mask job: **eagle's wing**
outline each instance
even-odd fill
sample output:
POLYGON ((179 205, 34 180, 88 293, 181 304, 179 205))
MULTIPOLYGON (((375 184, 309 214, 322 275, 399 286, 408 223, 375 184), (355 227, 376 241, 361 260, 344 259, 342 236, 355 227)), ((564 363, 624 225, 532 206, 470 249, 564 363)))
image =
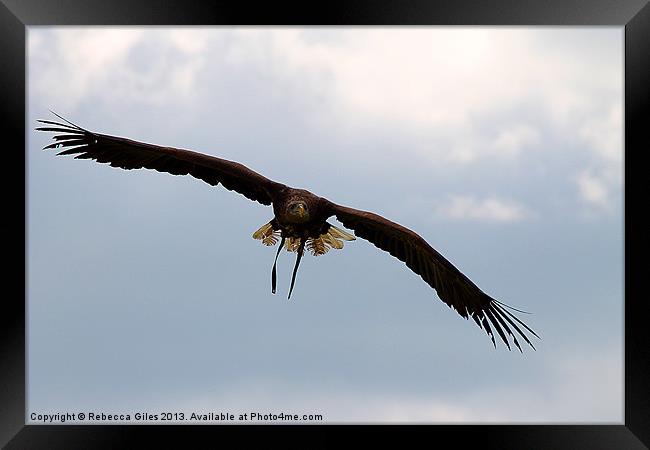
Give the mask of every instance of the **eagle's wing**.
POLYGON ((52 137, 56 142, 43 148, 64 148, 57 155, 76 155, 76 159, 91 159, 125 169, 133 169, 146 168, 177 175, 189 174, 212 185, 222 184, 225 188, 235 191, 250 199, 265 205, 270 205, 277 191, 286 186, 270 180, 241 164, 223 159, 187 150, 159 146, 135 141, 129 139, 91 132, 71 123, 57 115, 67 123, 39 120, 46 125, 35 130, 59 133, 52 137))
POLYGON ((533 345, 523 331, 521 326, 539 338, 539 336, 506 308, 510 307, 492 298, 480 290, 477 286, 415 232, 373 213, 342 206, 328 202, 328 216, 334 215, 344 226, 353 230, 357 236, 363 238, 402 261, 414 272, 422 277, 424 281, 437 291, 439 297, 449 306, 453 308, 464 318, 470 317, 489 335, 496 347, 494 329, 510 350, 510 346, 506 333, 511 336, 515 345, 521 350, 516 333, 520 336, 534 349, 533 345))

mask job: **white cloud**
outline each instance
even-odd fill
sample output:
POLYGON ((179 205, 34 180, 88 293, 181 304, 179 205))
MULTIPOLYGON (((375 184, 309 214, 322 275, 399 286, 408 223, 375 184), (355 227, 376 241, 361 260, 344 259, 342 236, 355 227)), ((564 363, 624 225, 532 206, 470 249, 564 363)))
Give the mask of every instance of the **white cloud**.
MULTIPOLYGON (((399 385, 377 391, 365 390, 352 391, 340 386, 316 384, 310 385, 298 385, 276 380, 249 379, 234 385, 216 387, 202 386, 190 391, 187 387, 148 399, 145 393, 118 401, 123 407, 120 412, 141 412, 148 409, 182 411, 188 418, 191 414, 220 413, 234 414, 236 422, 239 414, 255 412, 262 414, 322 414, 324 422, 339 423, 447 423, 461 424, 516 423, 623 423, 623 355, 621 347, 609 346, 600 349, 598 354, 575 348, 547 356, 552 359, 540 366, 540 380, 510 380, 506 385, 498 379, 484 380, 473 386, 457 386, 453 392, 427 393, 402 392, 399 385)), ((508 357, 520 356, 509 353, 508 357)), ((295 423, 279 420, 275 422, 295 423)), ((534 365, 534 358, 529 360, 534 365)))
POLYGON ((580 137, 603 158, 604 162, 621 164, 623 155, 623 128, 622 124, 623 120, 622 105, 619 103, 613 105, 601 114, 594 114, 592 117, 585 121, 579 130, 580 137))
MULTIPOLYGON (((490 138, 480 134, 474 133, 470 130, 461 133, 459 137, 454 139, 446 155, 449 161, 461 163, 486 162, 486 158, 502 160, 511 160, 517 158, 523 152, 532 148, 541 141, 540 132, 531 125, 514 123, 513 125, 503 124, 500 129, 494 130, 494 137, 490 138)), ((429 149, 428 153, 432 155, 441 152, 429 149)))
POLYGON ((503 154, 509 156, 515 156, 528 146, 533 145, 539 142, 540 138, 539 132, 532 127, 527 125, 518 125, 500 132, 492 145, 496 154, 503 154))
POLYGON ((578 188, 578 193, 583 202, 597 211, 613 211, 615 206, 620 200, 619 196, 622 191, 623 183, 623 133, 621 105, 615 105, 599 114, 595 114, 591 119, 586 121, 578 131, 579 136, 598 157, 590 161, 586 168, 580 171, 574 178, 578 188))
POLYGON ((599 212, 603 212, 610 213, 614 212, 614 206, 620 203, 622 194, 622 182, 623 170, 621 166, 617 164, 603 164, 596 167, 592 167, 583 170, 574 177, 574 181, 577 185, 579 197, 590 213, 599 212))
POLYGON ((255 62, 309 90, 325 92, 341 128, 352 127, 356 129, 363 123, 371 123, 386 129, 400 129, 404 135, 421 137, 408 142, 414 151, 433 163, 445 160, 466 163, 477 162, 497 156, 515 157, 542 138, 535 125, 523 123, 500 130, 495 128, 493 137, 477 128, 476 117, 515 113, 524 105, 531 105, 559 130, 572 134, 576 129, 600 153, 617 153, 614 146, 622 128, 616 112, 606 118, 598 118, 603 106, 614 111, 622 104, 622 70, 620 54, 589 52, 589 30, 570 30, 506 28, 432 28, 343 29, 326 30, 337 39, 326 40, 310 38, 312 32, 298 29, 242 30, 235 32, 238 50, 234 53, 236 62, 255 62), (563 44, 563 39, 574 44, 568 51, 563 44), (426 142, 446 142, 444 146, 426 142), (604 119, 607 127, 601 126, 604 119))
POLYGON ((185 98, 191 94, 195 77, 204 64, 209 33, 203 30, 165 29, 148 30, 143 28, 74 27, 54 30, 34 28, 29 32, 29 46, 31 55, 38 53, 39 60, 30 60, 38 70, 29 70, 30 87, 34 89, 32 95, 36 95, 56 110, 71 111, 90 98, 101 101, 135 102, 140 101, 156 105, 185 98), (132 53, 138 46, 152 42, 161 53, 154 58, 149 54, 145 61, 129 62, 132 53), (192 57, 180 63, 173 58, 169 58, 163 53, 168 50, 176 50, 192 57))
POLYGON ((352 131, 365 122, 404 134, 412 153, 436 163, 442 159, 464 163, 478 162, 496 156, 515 157, 540 140, 540 133, 533 123, 519 123, 500 129, 496 125, 492 136, 477 128, 476 117, 513 113, 525 103, 532 104, 561 130, 579 130, 579 134, 602 158, 620 158, 622 71, 620 54, 583 51, 589 48, 590 30, 438 27, 414 28, 325 28, 304 30, 299 28, 238 28, 164 29, 85 27, 58 29, 47 36, 52 42, 43 42, 39 28, 29 32, 30 49, 47 48, 51 56, 43 71, 33 74, 38 95, 51 97, 51 103, 68 110, 91 93, 103 90, 123 99, 140 99, 157 104, 191 95, 195 78, 208 59, 227 70, 229 65, 252 65, 261 73, 284 79, 303 96, 323 99, 321 113, 337 121, 338 130, 352 131), (130 51, 147 40, 159 51, 172 48, 188 57, 181 60, 161 58, 145 69, 135 69, 125 64, 130 51), (573 44, 569 49, 560 44, 561 38, 573 44), (209 47, 218 41, 223 45, 209 47))
POLYGON ((441 218, 456 220, 475 220, 489 222, 517 222, 532 217, 532 212, 526 207, 512 200, 502 199, 495 197, 488 197, 483 199, 479 199, 473 196, 455 195, 451 195, 444 201, 439 203, 435 209, 435 216, 441 218))
POLYGON ((501 386, 497 381, 482 387, 468 386, 455 393, 452 401, 447 394, 439 399, 433 394, 412 394, 383 392, 350 392, 334 389, 324 392, 300 386, 288 386, 281 383, 259 382, 252 384, 244 383, 225 391, 180 400, 178 411, 212 412, 218 404, 220 410, 235 414, 252 411, 277 414, 281 412, 301 414, 320 413, 328 422, 482 423, 623 423, 623 373, 622 350, 611 346, 596 354, 575 350, 553 356, 553 363, 544 366, 544 383, 501 386))
POLYGON ((582 171, 576 178, 580 194, 583 200, 593 205, 602 207, 606 207, 608 203, 608 196, 607 189, 604 182, 600 178, 595 176, 588 171, 582 171))
MULTIPOLYGON (((623 35, 582 29, 468 28, 431 27, 421 28, 178 28, 168 29, 75 27, 54 29, 31 28, 29 34, 30 61, 38 70, 29 70, 31 94, 55 110, 67 113, 89 98, 126 105, 140 102, 156 107, 173 105, 180 109, 231 87, 218 81, 220 73, 244 68, 264 80, 269 97, 287 95, 284 89, 273 90, 278 79, 296 95, 317 105, 305 117, 342 138, 368 139, 369 134, 385 133, 400 144, 399 157, 412 159, 419 164, 467 166, 515 161, 546 143, 550 135, 581 150, 585 160, 574 180, 581 200, 600 211, 611 209, 622 183, 622 54, 616 45, 599 45, 604 40, 615 41, 623 35), (206 68, 217 77, 214 83, 196 84, 197 76, 206 68), (146 63, 131 54, 145 43, 146 63)), ((527 212, 518 205, 494 199, 459 199, 442 209, 447 216, 499 221, 522 220, 527 212)), ((358 145, 352 155, 347 147, 334 145, 329 151, 341 157, 375 161, 372 146, 358 145)), ((565 152, 570 150, 555 147, 544 151, 565 152)))
POLYGON ((171 44, 178 49, 190 54, 197 55, 207 50, 207 46, 211 35, 212 34, 209 29, 201 29, 201 30, 181 28, 173 28, 168 31, 167 35, 171 44))
POLYGON ((29 86, 36 88, 34 93, 59 110, 71 110, 92 90, 106 83, 112 73, 124 69, 124 61, 129 51, 143 36, 143 29, 96 28, 74 29, 65 29, 54 32, 47 29, 43 30, 31 29, 29 35, 31 52, 40 47, 39 57, 47 59, 47 63, 40 63, 36 72, 30 64, 29 75, 33 79, 29 86))
POLYGON ((388 118, 422 126, 441 126, 465 123, 467 113, 491 103, 496 96, 512 91, 513 84, 502 76, 510 76, 496 67, 491 60, 495 53, 504 51, 503 45, 509 38, 509 34, 487 29, 456 29, 442 28, 420 29, 390 29, 380 30, 343 29, 339 31, 339 40, 333 43, 316 42, 305 39, 306 33, 296 29, 275 30, 267 35, 273 56, 282 62, 281 67, 290 75, 301 75, 306 71, 325 71, 332 83, 333 91, 340 103, 358 114, 388 118), (482 77, 475 76, 478 71, 482 77))
MULTIPOLYGON (((466 407, 448 404, 441 401, 431 401, 409 397, 401 398, 396 395, 379 395, 345 392, 308 392, 301 388, 290 386, 263 384, 258 383, 254 385, 243 385, 214 396, 184 400, 179 410, 201 412, 214 412, 214 405, 219 405, 220 410, 230 412, 236 415, 253 411, 263 414, 321 414, 325 422, 341 423, 348 422, 358 423, 363 422, 435 422, 462 423, 472 421, 476 416, 466 407)), ((492 416, 496 420, 497 415, 492 416)))

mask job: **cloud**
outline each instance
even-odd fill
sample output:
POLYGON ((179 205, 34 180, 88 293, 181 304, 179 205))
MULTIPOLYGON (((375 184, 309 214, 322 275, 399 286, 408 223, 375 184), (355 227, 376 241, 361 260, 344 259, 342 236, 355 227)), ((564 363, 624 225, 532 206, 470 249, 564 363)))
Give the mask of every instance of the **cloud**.
POLYGON ((622 104, 618 103, 613 105, 601 113, 594 114, 591 118, 585 120, 579 130, 579 135, 593 150, 599 154, 606 163, 612 163, 621 164, 623 153, 622 151, 623 147, 622 104))
MULTIPOLYGON (((594 213, 612 213, 622 201, 622 58, 619 31, 487 28, 344 29, 256 28, 71 28, 30 28, 30 97, 65 115, 77 116, 79 111, 113 111, 119 116, 127 109, 156 112, 151 123, 166 110, 178 111, 169 127, 191 127, 198 115, 213 114, 216 107, 250 117, 261 130, 266 127, 272 138, 288 140, 285 127, 270 124, 267 113, 287 106, 286 124, 297 119, 314 140, 328 134, 327 154, 353 164, 373 163, 369 169, 379 174, 404 159, 435 172, 440 183, 453 172, 455 179, 485 180, 485 174, 510 171, 492 184, 498 193, 513 189, 507 184, 520 181, 515 174, 532 170, 572 187, 575 193, 553 204, 577 206, 594 213)), ((516 204, 495 199, 458 199, 437 211, 442 217, 504 222, 523 220, 530 211, 516 204)))
POLYGON ((36 55, 43 60, 33 62, 39 66, 37 71, 29 70, 29 74, 36 82, 30 84, 37 91, 32 93, 42 97, 59 109, 68 110, 74 108, 99 84, 105 84, 112 73, 124 70, 124 60, 134 45, 143 38, 143 30, 139 29, 95 28, 59 30, 55 31, 47 29, 42 30, 37 28, 29 31, 30 55, 36 55))
POLYGON ((497 136, 493 144, 493 147, 496 153, 515 156, 528 146, 538 143, 540 139, 539 132, 529 125, 518 125, 502 131, 497 136))
MULTIPOLYGON (((262 379, 250 379, 228 386, 200 386, 198 390, 188 391, 187 387, 170 391, 164 397, 154 393, 155 397, 148 399, 143 392, 117 402, 121 407, 117 411, 134 413, 150 409, 165 410, 173 406, 174 411, 183 412, 187 418, 193 413, 234 414, 237 419, 240 414, 255 412, 262 414, 321 414, 324 422, 339 423, 450 423, 458 424, 557 423, 604 423, 619 424, 623 422, 623 350, 611 345, 599 349, 598 353, 575 349, 563 352, 540 366, 540 380, 510 380, 506 386, 499 379, 487 380, 469 386, 460 386, 452 392, 423 393, 401 392, 400 384, 385 387, 379 391, 361 389, 352 391, 340 386, 301 383, 289 384, 284 380, 262 379)), ((40 408, 44 411, 59 412, 60 407, 40 408)), ((114 398, 110 401, 95 400, 101 405, 113 404, 114 398)), ((295 423, 279 420, 275 422, 295 423)))
MULTIPOLYGON (((520 168, 532 163, 539 172, 551 173, 559 167, 555 162, 572 157, 581 160, 567 177, 576 191, 573 201, 596 213, 615 211, 622 185, 622 58, 619 31, 486 28, 344 29, 256 28, 70 28, 29 30, 31 95, 58 112, 74 115, 79 107, 105 102, 115 111, 136 107, 185 110, 173 123, 192 123, 191 118, 220 104, 233 109, 252 100, 227 97, 261 91, 281 105, 301 104, 301 122, 323 133, 335 132, 327 152, 333 157, 364 164, 370 158, 378 171, 399 157, 433 169, 460 167, 485 172, 520 168), (399 149, 378 158, 373 139, 387 144, 399 149), (247 87, 238 94, 237 82, 244 74, 247 87), (591 51, 596 42, 600 52, 591 51), (536 156, 543 151, 547 157, 536 156)), ((455 197, 436 211, 440 217, 514 223, 529 217, 529 211, 512 201, 455 197)), ((245 107, 240 113, 251 114, 245 107)))
POLYGON ((535 108, 553 128, 565 130, 580 129, 584 139, 596 146, 597 152, 616 152, 616 147, 600 148, 602 142, 615 142, 621 127, 615 116, 606 118, 608 127, 601 127, 600 111, 620 109, 622 90, 622 69, 620 57, 620 33, 601 46, 602 54, 587 51, 592 45, 593 33, 588 31, 468 28, 451 29, 447 28, 407 29, 392 28, 377 30, 354 29, 306 31, 298 29, 246 30, 234 32, 237 63, 252 63, 303 86, 308 90, 324 94, 327 101, 322 106, 340 119, 339 128, 356 128, 368 122, 415 137, 407 141, 414 151, 434 163, 442 158, 461 163, 475 163, 497 155, 514 157, 541 139, 539 130, 529 122, 501 129, 501 123, 495 124, 491 134, 481 129, 481 117, 519 113, 521 108, 535 108), (572 43, 570 50, 565 50, 567 40, 572 43))
POLYGON ((207 56, 205 52, 210 34, 203 30, 164 29, 146 30, 142 28, 73 27, 60 29, 32 29, 29 33, 29 53, 38 57, 30 59, 30 72, 32 94, 42 98, 44 103, 53 105, 58 111, 72 111, 85 102, 121 102, 121 104, 139 102, 157 105, 185 99, 191 96, 196 75, 203 66, 207 56), (110 96, 102 96, 101 92, 110 92, 110 96), (177 57, 185 54, 185 59, 177 57))
POLYGON ((272 383, 267 380, 251 384, 247 382, 223 391, 197 397, 179 399, 179 411, 214 412, 214 405, 219 405, 219 410, 235 414, 253 411, 263 413, 322 414, 324 421, 334 422, 475 423, 621 423, 623 418, 623 366, 621 349, 609 345, 597 354, 588 352, 565 352, 553 358, 553 362, 540 368, 544 373, 541 381, 532 386, 525 384, 503 386, 496 380, 486 385, 467 386, 453 393, 423 393, 419 395, 399 392, 399 388, 380 392, 333 390, 310 389, 306 386, 287 385, 280 381, 272 383))
POLYGON ((578 189, 578 194, 583 204, 589 208, 589 212, 597 211, 610 213, 614 212, 614 206, 620 202, 620 197, 622 189, 622 168, 613 166, 606 166, 604 167, 584 169, 579 174, 574 177, 574 181, 578 189))
POLYGON ((585 167, 574 178, 578 191, 579 196, 585 205, 599 211, 614 212, 614 206, 620 202, 620 196, 623 185, 623 170, 622 166, 623 150, 622 105, 615 105, 599 114, 596 114, 582 125, 578 131, 579 137, 587 144, 590 151, 597 155, 597 158, 589 160, 585 167))
POLYGON ((479 199, 470 195, 450 195, 444 202, 440 202, 435 209, 435 217, 453 220, 473 220, 489 222, 499 222, 504 223, 521 221, 532 217, 532 212, 526 207, 512 200, 489 197, 483 199, 479 199))
MULTIPOLYGON (((329 128, 334 120, 340 133, 370 125, 399 134, 407 145, 402 149, 435 164, 442 158, 455 163, 476 163, 496 156, 514 158, 541 140, 541 133, 531 121, 512 125, 495 124, 489 133, 480 127, 484 117, 515 113, 531 105, 558 129, 578 130, 582 139, 601 157, 610 158, 620 155, 622 75, 616 39, 609 39, 600 53, 585 51, 593 47, 594 31, 584 30, 432 27, 408 29, 396 28, 369 29, 231 28, 210 29, 70 28, 49 31, 45 40, 38 29, 30 32, 30 50, 48 48, 50 56, 43 72, 36 73, 38 94, 52 97, 52 102, 69 110, 97 89, 110 89, 117 98, 146 101, 159 105, 169 101, 208 93, 193 93, 195 76, 209 63, 221 68, 246 67, 249 72, 283 81, 304 98, 312 98, 320 104, 318 120, 329 128), (138 64, 127 64, 130 54, 145 44, 158 55, 138 64), (63 83, 69 83, 74 89, 56 89, 63 83), (171 50, 182 56, 168 55, 171 50), (609 111, 603 118, 599 111, 609 111)), ((220 90, 217 81, 210 89, 220 90)))

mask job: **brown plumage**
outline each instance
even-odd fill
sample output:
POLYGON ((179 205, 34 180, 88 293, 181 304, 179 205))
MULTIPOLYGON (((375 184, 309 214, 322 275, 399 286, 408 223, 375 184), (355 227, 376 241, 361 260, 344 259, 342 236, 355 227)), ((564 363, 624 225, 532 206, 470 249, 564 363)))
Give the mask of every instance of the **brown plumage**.
MULTIPOLYGON (((436 291, 440 299, 466 319, 470 317, 490 336, 494 345, 496 332, 510 350, 509 336, 521 352, 518 336, 534 347, 522 329, 540 337, 508 309, 516 310, 494 299, 486 294, 416 233, 376 214, 339 205, 305 190, 293 188, 271 180, 238 163, 191 151, 154 145, 88 131, 56 115, 66 123, 39 120, 46 125, 36 130, 58 133, 52 137, 56 141, 43 149, 63 148, 57 155, 74 155, 78 159, 90 159, 128 170, 144 168, 179 175, 190 175, 214 186, 220 184, 264 205, 272 205, 275 217, 252 235, 266 245, 274 245, 281 240, 275 259, 283 248, 298 253, 289 291, 290 298, 300 260, 306 247, 314 255, 325 254, 330 248, 341 249, 345 240, 353 240, 354 236, 329 224, 326 219, 333 217, 364 239, 402 261, 436 291)), ((274 261, 272 273, 272 292, 276 291, 276 266, 274 261)))

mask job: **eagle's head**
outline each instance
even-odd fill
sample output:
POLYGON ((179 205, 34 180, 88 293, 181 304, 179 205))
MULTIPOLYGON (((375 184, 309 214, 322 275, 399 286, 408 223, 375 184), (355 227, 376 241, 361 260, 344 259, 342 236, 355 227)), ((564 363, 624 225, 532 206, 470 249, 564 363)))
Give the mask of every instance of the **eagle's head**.
POLYGON ((309 211, 306 202, 302 201, 293 201, 288 204, 287 209, 288 214, 291 218, 293 220, 298 223, 303 223, 309 221, 309 211))

